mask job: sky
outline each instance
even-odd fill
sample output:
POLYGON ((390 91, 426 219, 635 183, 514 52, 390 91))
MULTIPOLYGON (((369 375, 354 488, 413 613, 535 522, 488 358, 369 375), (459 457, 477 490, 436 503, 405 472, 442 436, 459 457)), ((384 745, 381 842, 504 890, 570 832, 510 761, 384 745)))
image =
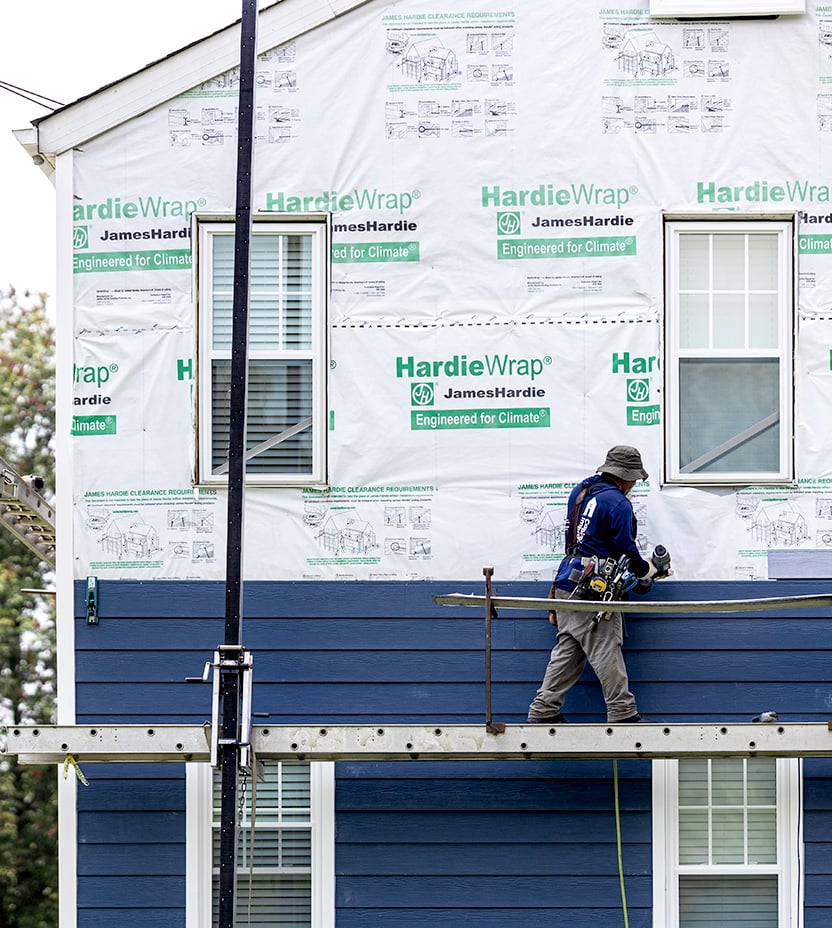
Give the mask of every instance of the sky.
MULTIPOLYGON (((67 104, 241 18, 242 0, 144 0, 136 5, 117 0, 39 0, 35 2, 0 0, 0 80, 67 104)), ((14 129, 29 128, 32 120, 47 114, 48 110, 0 88, 0 191, 3 199, 0 226, 0 288, 47 293, 51 298, 55 291, 55 201, 53 184, 35 164, 13 135, 14 129)))

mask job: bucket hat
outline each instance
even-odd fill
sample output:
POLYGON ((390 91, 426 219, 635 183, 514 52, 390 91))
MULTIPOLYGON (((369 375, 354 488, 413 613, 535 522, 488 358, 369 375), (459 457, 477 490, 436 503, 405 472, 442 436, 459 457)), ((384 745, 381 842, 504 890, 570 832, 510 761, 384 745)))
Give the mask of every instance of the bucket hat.
POLYGON ((624 445, 616 445, 609 449, 603 464, 597 469, 596 473, 608 473, 627 481, 634 481, 647 479, 649 475, 644 469, 640 453, 635 447, 624 445))

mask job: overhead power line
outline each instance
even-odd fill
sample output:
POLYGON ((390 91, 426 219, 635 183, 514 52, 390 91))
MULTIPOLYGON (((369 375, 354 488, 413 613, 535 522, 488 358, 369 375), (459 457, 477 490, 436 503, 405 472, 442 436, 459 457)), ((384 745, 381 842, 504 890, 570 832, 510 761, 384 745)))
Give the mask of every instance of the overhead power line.
POLYGON ((7 82, 0 80, 0 88, 50 110, 54 110, 64 104, 58 101, 48 97, 7 82))

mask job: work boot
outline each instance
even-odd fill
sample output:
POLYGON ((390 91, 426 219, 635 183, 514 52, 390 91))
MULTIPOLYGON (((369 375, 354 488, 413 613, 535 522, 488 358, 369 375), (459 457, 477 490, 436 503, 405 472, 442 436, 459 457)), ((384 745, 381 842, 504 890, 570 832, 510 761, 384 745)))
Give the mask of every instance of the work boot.
POLYGON ((617 720, 612 724, 624 724, 641 723, 646 721, 640 714, 637 713, 629 717, 623 719, 617 720))
POLYGON ((527 724, 547 724, 551 725, 558 724, 567 724, 567 720, 561 713, 555 714, 557 715, 546 717, 535 717, 529 716, 527 719, 527 724))

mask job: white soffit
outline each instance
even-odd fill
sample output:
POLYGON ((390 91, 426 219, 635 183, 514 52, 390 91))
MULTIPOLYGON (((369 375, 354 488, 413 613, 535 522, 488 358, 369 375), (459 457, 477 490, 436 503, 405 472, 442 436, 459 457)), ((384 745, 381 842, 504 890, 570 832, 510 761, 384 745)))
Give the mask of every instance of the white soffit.
MULTIPOLYGON (((38 135, 38 151, 48 160, 142 114, 211 78, 238 66, 240 58, 240 21, 89 95, 35 122, 38 135)), ((371 1, 363 0, 283 0, 259 11, 258 26, 258 53, 286 42, 371 1)))

